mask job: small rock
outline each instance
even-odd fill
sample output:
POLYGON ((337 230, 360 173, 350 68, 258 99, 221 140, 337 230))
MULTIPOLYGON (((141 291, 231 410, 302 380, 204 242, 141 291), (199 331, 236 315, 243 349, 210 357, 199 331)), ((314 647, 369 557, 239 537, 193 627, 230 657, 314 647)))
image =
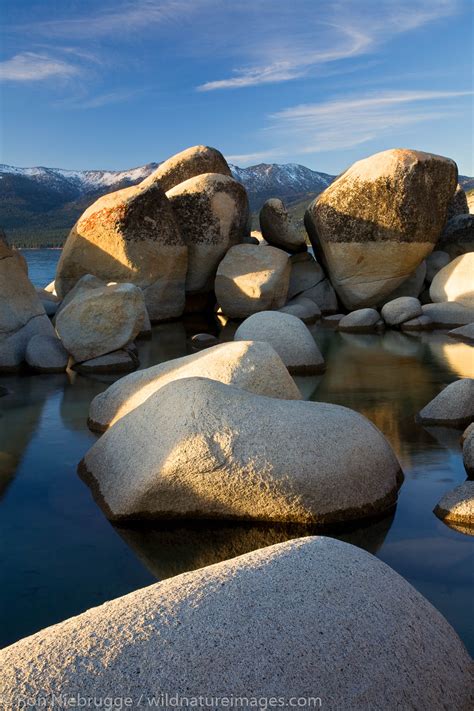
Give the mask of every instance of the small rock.
POLYGON ((428 404, 417 414, 416 421, 424 425, 435 425, 462 428, 470 424, 474 419, 474 379, 468 378, 464 378, 452 383, 445 388, 428 404))
POLYGON ((34 335, 28 342, 26 350, 25 359, 28 365, 36 371, 44 373, 59 373, 65 371, 70 357, 57 336, 39 335, 34 335))
POLYGON ((216 336, 206 333, 199 333, 192 336, 191 343, 194 348, 199 350, 211 347, 217 345, 219 341, 216 336))
POLYGON ((73 369, 83 374, 92 373, 127 373, 136 370, 139 364, 138 358, 129 350, 121 349, 83 362, 74 364, 73 369))
POLYGON ((231 318, 244 318, 260 311, 280 309, 286 303, 290 273, 290 264, 286 252, 271 246, 263 247, 244 244, 240 244, 230 248, 218 267, 215 282, 215 292, 218 303, 224 314, 231 318))
POLYGON ((438 272, 433 279, 430 288, 430 295, 432 302, 436 303, 443 302, 457 302, 474 309, 474 251, 459 256, 452 261, 438 272))
POLYGON ((427 267, 426 272, 426 281, 431 283, 435 275, 451 261, 451 258, 448 253, 440 250, 438 250, 433 252, 427 257, 426 262, 427 267))
POLYGON ((448 334, 451 338, 462 341, 470 345, 474 345, 474 322, 460 327, 450 331, 448 334))
POLYGON ((448 525, 453 525, 453 527, 468 535, 474 535, 474 481, 467 481, 454 489, 446 493, 435 507, 434 511, 435 515, 448 525))
POLYGON ((414 331, 429 330, 433 328, 433 323, 430 317, 425 314, 423 314, 420 316, 405 322, 400 325, 400 329, 403 331, 414 331))
POLYGON ((422 306, 417 298, 409 297, 400 297, 387 303, 382 307, 381 316, 388 325, 394 326, 398 325, 422 315, 422 306))
POLYGON ((273 311, 265 311, 253 315, 248 318, 240 325, 235 334, 234 341, 253 340, 265 341, 271 345, 279 355, 290 372, 294 374, 315 374, 323 371, 325 367, 324 360, 309 330, 299 318, 290 314, 273 311))
POLYGON ((280 199, 273 198, 266 201, 260 211, 259 218, 262 235, 269 244, 289 252, 298 252, 307 250, 305 239, 303 234, 299 232, 291 219, 283 203, 280 199))
POLYGON ((370 308, 356 310, 342 317, 339 322, 338 329, 342 331, 360 333, 372 332, 377 329, 380 320, 380 316, 377 310, 370 308))
POLYGON ((433 323, 433 327, 438 328, 446 328, 453 329, 471 323, 474 319, 474 309, 458 302, 444 302, 442 303, 432 303, 423 305, 422 308, 424 314, 430 317, 433 323))

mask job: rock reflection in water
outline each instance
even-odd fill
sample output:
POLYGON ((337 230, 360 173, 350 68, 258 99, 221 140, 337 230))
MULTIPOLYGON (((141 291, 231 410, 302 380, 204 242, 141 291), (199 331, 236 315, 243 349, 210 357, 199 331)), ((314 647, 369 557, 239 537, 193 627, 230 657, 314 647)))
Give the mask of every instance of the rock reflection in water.
POLYGON ((382 545, 393 521, 393 510, 381 519, 361 522, 357 525, 342 529, 325 529, 298 525, 210 524, 201 523, 177 524, 164 524, 154 527, 130 527, 114 526, 115 530, 130 547, 150 572, 160 580, 239 556, 254 550, 295 538, 313 535, 328 535, 353 544, 375 554, 382 545))

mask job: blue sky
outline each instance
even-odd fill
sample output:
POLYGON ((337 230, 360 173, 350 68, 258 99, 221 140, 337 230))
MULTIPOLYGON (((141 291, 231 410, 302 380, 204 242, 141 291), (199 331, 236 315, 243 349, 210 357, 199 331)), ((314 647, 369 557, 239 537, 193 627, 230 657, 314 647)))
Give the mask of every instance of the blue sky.
POLYGON ((2 38, 0 68, 2 162, 23 166, 41 165, 75 169, 122 169, 162 159, 188 146, 200 143, 217 146, 233 163, 244 166, 260 162, 296 162, 330 173, 337 173, 359 158, 390 147, 401 146, 445 154, 457 160, 461 173, 474 175, 472 126, 473 86, 472 60, 474 0, 2 0, 2 38))

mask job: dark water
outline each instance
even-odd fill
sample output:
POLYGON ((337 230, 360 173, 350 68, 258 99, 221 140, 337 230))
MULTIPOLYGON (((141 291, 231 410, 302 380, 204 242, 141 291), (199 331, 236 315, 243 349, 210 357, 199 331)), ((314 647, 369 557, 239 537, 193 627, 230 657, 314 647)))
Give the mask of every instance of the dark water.
MULTIPOLYGON (((6 644, 95 605, 165 577, 240 554, 296 536, 310 534, 309 529, 245 525, 166 525, 151 529, 116 528, 107 522, 76 474, 77 463, 96 438, 85 426, 89 403, 112 379, 62 375, 58 376, 0 377, 0 384, 10 388, 11 394, 0 399, 0 544, 3 582, 0 591, 0 646, 6 644)), ((466 479, 459 444, 459 430, 424 429, 414 423, 413 415, 448 383, 461 376, 474 376, 473 350, 438 333, 414 337, 390 331, 383 335, 345 335, 315 328, 315 337, 327 359, 328 371, 320 377, 297 379, 306 397, 343 404, 364 413, 385 433, 398 455, 406 476, 395 512, 380 520, 344 531, 330 532, 374 553, 405 577, 448 618, 472 653, 474 649, 474 538, 450 529, 431 513, 442 494, 466 479)), ((139 346, 142 367, 188 353, 187 336, 210 326, 191 322, 155 326, 152 342, 142 342, 139 346)), ((26 253, 34 281, 41 286, 52 280, 58 252, 38 250, 26 253)))

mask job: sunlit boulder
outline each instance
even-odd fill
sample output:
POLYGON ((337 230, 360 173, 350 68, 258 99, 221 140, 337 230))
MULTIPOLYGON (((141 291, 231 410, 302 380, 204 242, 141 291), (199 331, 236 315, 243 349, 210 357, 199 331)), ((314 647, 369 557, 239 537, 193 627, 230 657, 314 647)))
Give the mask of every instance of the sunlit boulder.
POLYGON ((474 536, 474 481, 467 481, 454 489, 446 493, 435 507, 434 512, 443 522, 465 534, 474 536))
POLYGON ((465 427, 474 421, 474 379, 470 378, 463 378, 452 383, 445 388, 429 403, 419 412, 416 419, 420 423, 426 425, 434 425, 458 427, 459 428, 465 427))
POLYGON ((158 183, 165 192, 171 189, 180 183, 199 175, 206 173, 219 173, 224 175, 231 176, 231 171, 224 157, 217 149, 202 145, 197 145, 184 150, 172 156, 162 163, 159 166, 150 176, 143 181, 142 185, 146 186, 158 183))
POLYGON ((474 251, 461 255, 456 258, 440 270, 433 278, 430 288, 430 296, 433 302, 456 302, 464 305, 474 310, 474 251))

